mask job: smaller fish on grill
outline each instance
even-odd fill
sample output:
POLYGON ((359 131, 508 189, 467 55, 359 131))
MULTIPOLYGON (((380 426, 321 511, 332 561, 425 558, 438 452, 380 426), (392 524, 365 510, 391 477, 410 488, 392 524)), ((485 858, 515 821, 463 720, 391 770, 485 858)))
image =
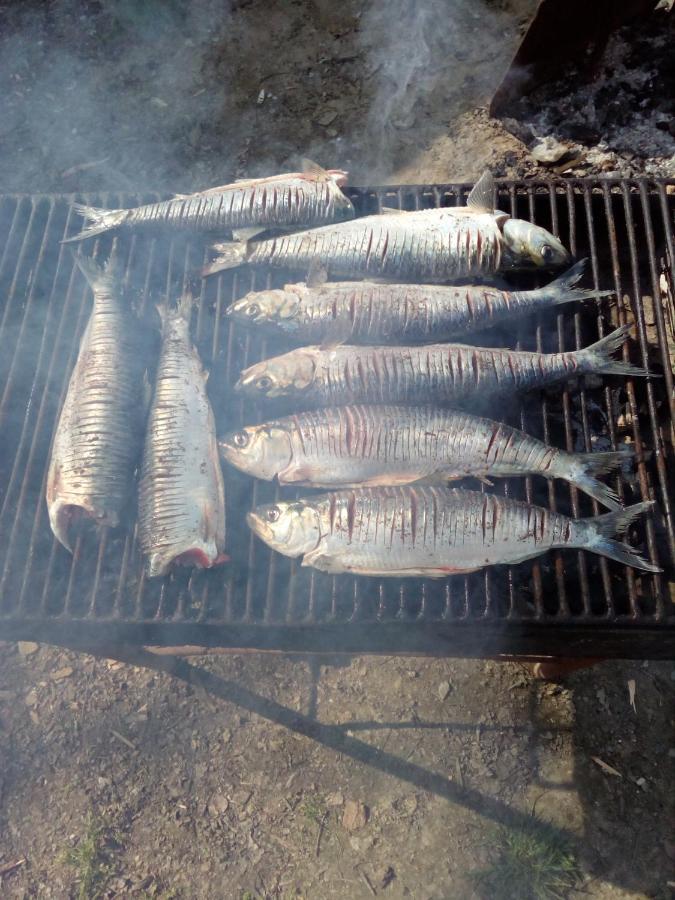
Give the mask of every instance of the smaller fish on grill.
POLYGON ((318 267, 333 276, 376 278, 400 281, 440 283, 489 276, 511 269, 556 269, 571 264, 571 256, 559 240, 544 228, 522 220, 513 220, 505 213, 493 208, 495 185, 491 173, 485 172, 468 195, 467 206, 405 211, 386 209, 380 214, 264 240, 219 243, 213 246, 219 255, 202 270, 204 276, 246 264, 298 269, 306 272, 318 267))
POLYGON ((304 172, 240 181, 188 195, 177 195, 172 199, 149 204, 130 209, 100 209, 74 203, 73 208, 91 223, 78 234, 68 238, 64 242, 77 241, 118 228, 163 228, 196 231, 233 230, 235 238, 248 239, 266 230, 317 226, 353 218, 355 208, 341 189, 347 182, 347 173, 340 170, 326 170, 306 160, 304 172))
POLYGON ((46 487, 46 499, 51 527, 56 537, 65 548, 72 551, 70 528, 79 519, 89 519, 101 525, 117 526, 129 497, 141 442, 142 426, 139 416, 142 367, 137 342, 137 324, 128 306, 121 297, 118 260, 114 247, 110 257, 102 269, 94 260, 76 256, 75 260, 94 293, 93 309, 80 343, 79 351, 53 438, 46 487))
POLYGON ((343 345, 333 348, 310 346, 297 348, 287 353, 255 364, 244 370, 235 386, 236 391, 252 396, 272 398, 288 397, 314 404, 329 405, 356 402, 386 403, 391 402, 427 402, 434 400, 456 403, 482 396, 490 397, 501 392, 529 390, 587 373, 630 375, 649 375, 646 370, 611 357, 623 344, 630 327, 623 326, 588 347, 579 350, 548 354, 454 344, 436 344, 405 346, 365 346, 343 345))
POLYGON ((583 274, 587 260, 582 260, 549 285, 531 291, 513 291, 473 285, 455 286, 400 284, 377 282, 332 282, 313 286, 308 284, 288 284, 284 288, 252 292, 232 304, 226 311, 227 316, 246 325, 267 327, 302 342, 333 342, 378 343, 392 339, 402 343, 435 342, 514 320, 525 314, 544 311, 559 304, 609 296, 615 292, 577 289, 576 285, 583 274))
POLYGON ((584 519, 574 519, 537 506, 499 496, 447 488, 410 486, 348 490, 261 506, 249 513, 247 520, 253 532, 271 548, 289 557, 302 557, 302 564, 333 574, 349 572, 359 575, 438 578, 473 572, 492 565, 521 563, 556 548, 583 549, 646 572, 660 573, 660 567, 643 558, 629 545, 613 539, 614 534, 623 534, 633 521, 653 507, 653 502, 638 503, 626 509, 584 519))
POLYGON ((595 477, 616 469, 632 459, 633 452, 628 446, 614 452, 571 453, 549 446, 525 433, 501 423, 466 413, 426 406, 365 406, 353 405, 306 412, 233 431, 218 440, 221 456, 239 469, 258 478, 311 487, 336 488, 438 482, 472 476, 480 479, 538 474, 550 479, 559 478, 569 482, 610 508, 618 508, 621 504, 615 491, 595 477))
POLYGON ((207 376, 189 333, 192 298, 184 296, 176 309, 159 308, 162 321, 162 344, 154 394, 146 434, 139 491, 139 541, 148 561, 147 570, 149 576, 165 575, 174 564, 209 568, 225 560, 225 508, 224 485, 218 454, 213 413, 206 391, 207 376))

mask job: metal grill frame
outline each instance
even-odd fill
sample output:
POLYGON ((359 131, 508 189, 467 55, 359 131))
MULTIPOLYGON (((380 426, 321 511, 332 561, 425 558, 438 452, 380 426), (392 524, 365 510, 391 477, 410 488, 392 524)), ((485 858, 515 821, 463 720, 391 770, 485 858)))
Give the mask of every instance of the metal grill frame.
MULTIPOLYGON (((0 473, 0 638, 95 645, 113 643, 180 644, 309 652, 394 652, 478 656, 513 655, 671 658, 675 650, 675 609, 666 577, 643 576, 580 552, 554 553, 546 560, 449 579, 439 585, 327 576, 306 572, 265 549, 252 535, 247 538, 244 585, 228 572, 172 575, 158 589, 130 576, 140 563, 133 532, 126 532, 119 547, 117 583, 111 599, 100 601, 113 539, 104 528, 94 549, 79 538, 71 561, 55 540, 45 545, 44 479, 46 472, 45 450, 90 307, 90 294, 63 245, 55 249, 56 241, 77 231, 79 222, 68 206, 73 197, 12 195, 0 198, 0 236, 7 235, 0 256, 0 289, 6 289, 0 320, 0 341, 10 349, 0 368, 0 441, 5 462, 0 473), (251 573, 263 568, 265 584, 263 604, 251 573), (287 595, 280 600, 275 593, 287 566, 287 595), (218 616, 208 593, 223 589, 218 616), (24 359, 35 359, 27 381, 20 376, 24 359), (3 424, 17 416, 16 441, 3 424), (158 592, 153 606, 145 601, 152 590, 158 592), (569 568, 578 574, 570 592, 569 568), (546 588, 555 586, 553 609, 546 588), (626 600, 616 600, 625 583, 626 600), (605 600, 596 597, 601 583, 605 600), (520 595, 527 583, 527 603, 520 595)), ((596 287, 617 289, 616 323, 636 322, 635 361, 646 367, 660 360, 663 379, 624 380, 634 443, 650 453, 638 452, 635 500, 657 498, 660 516, 639 529, 647 555, 671 570, 675 556, 671 487, 675 417, 671 401, 669 421, 663 415, 673 392, 668 330, 675 321, 675 312, 661 302, 660 277, 668 279, 672 304, 673 268, 672 181, 574 179, 566 181, 498 182, 496 204, 512 214, 540 222, 563 236, 574 255, 582 245, 591 257, 590 278, 596 287)), ((280 352, 267 341, 223 323, 222 309, 246 290, 272 284, 272 275, 236 272, 198 283, 192 331, 206 363, 220 359, 219 374, 228 381, 256 356, 280 352)), ((191 273, 205 258, 206 240, 147 238, 133 234, 120 238, 127 282, 140 286, 136 307, 143 320, 158 297, 154 268, 164 271, 162 292, 171 297, 191 284, 191 273)), ((595 321, 596 336, 608 331, 607 302, 523 322, 517 333, 533 349, 570 349, 588 344, 582 333, 595 321), (554 348, 547 339, 553 328, 558 339, 554 348)), ((559 394, 565 448, 573 450, 576 421, 586 449, 592 448, 594 397, 601 398, 612 448, 617 445, 613 380, 596 389, 564 385, 559 394)), ((464 203, 470 184, 349 189, 360 212, 391 206, 410 208, 464 203)), ((565 502, 573 514, 603 511, 567 486, 547 484, 545 491, 551 509, 565 502)), ((500 482, 498 489, 531 500, 542 494, 541 484, 529 479, 500 482)), ((551 407, 558 402, 545 393, 538 397, 539 437, 551 439, 551 407)), ((104 196, 79 198, 92 205, 127 206, 158 197, 104 196)), ((274 488, 254 483, 250 503, 262 502, 274 488)), ((84 251, 106 257, 106 238, 89 242, 84 251)), ((519 426, 532 431, 532 413, 521 406, 519 426)), ((619 478, 620 497, 631 488, 619 478)), ((230 514, 230 530, 241 527, 230 514)), ((300 279, 280 276, 274 283, 300 279)))

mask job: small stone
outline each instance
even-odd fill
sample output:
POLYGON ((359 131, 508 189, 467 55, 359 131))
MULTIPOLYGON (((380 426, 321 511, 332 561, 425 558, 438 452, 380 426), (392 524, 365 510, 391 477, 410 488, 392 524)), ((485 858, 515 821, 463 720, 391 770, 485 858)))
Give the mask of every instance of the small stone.
POLYGON ((329 794, 325 798, 326 806, 331 807, 336 807, 344 805, 344 796, 341 792, 337 791, 329 794))
POLYGON ((33 689, 28 692, 25 698, 25 702, 27 706, 32 708, 37 705, 38 699, 36 691, 33 689))
POLYGON ((230 742, 232 738, 232 731, 228 728, 224 728, 221 734, 222 741, 226 744, 230 742))
POLYGON ((69 677, 74 673, 72 667, 67 666, 55 671, 51 674, 51 678, 56 681, 62 680, 69 677))
POLYGON ((22 657, 26 657, 31 655, 36 652, 39 648, 38 643, 30 641, 18 641, 18 649, 19 653, 22 657))
POLYGON ((229 802, 226 796, 222 794, 214 794, 208 802, 207 809, 209 814, 213 817, 218 817, 229 809, 229 802))
POLYGON ((537 141, 530 151, 531 156, 538 162, 548 165, 554 164, 560 161, 570 150, 569 146, 560 142, 554 137, 550 135, 537 141))
POLYGON ((367 822, 369 813, 368 809, 362 802, 348 799, 345 803, 342 819, 342 824, 345 829, 349 831, 354 831, 365 826, 367 822))
POLYGON ((437 690, 438 696, 441 702, 446 699, 451 690, 451 685, 449 681, 445 680, 439 683, 437 690))
POLYGON ((331 124, 339 115, 338 111, 334 110, 328 110, 317 117, 317 123, 323 126, 327 126, 331 124))

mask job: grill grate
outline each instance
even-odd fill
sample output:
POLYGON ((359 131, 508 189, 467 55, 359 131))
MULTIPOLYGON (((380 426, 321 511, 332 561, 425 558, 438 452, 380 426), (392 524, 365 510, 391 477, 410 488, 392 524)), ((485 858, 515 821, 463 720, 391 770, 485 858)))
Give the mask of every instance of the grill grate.
MULTIPOLYGON (((179 570, 163 580, 146 580, 133 528, 84 532, 78 537, 72 557, 53 539, 43 498, 50 440, 91 305, 90 292, 61 239, 80 229, 66 196, 8 196, 0 198, 0 456, 0 637, 33 637, 65 643, 81 635, 94 642, 112 639, 283 649, 442 652, 461 654, 528 653, 562 655, 672 656, 675 646, 675 609, 667 576, 675 558, 670 479, 673 471, 672 351, 674 327, 672 185, 665 182, 572 180, 563 182, 499 183, 498 207, 552 229, 577 257, 590 256, 594 286, 615 288, 619 298, 528 319, 510 333, 488 332, 483 342, 546 351, 585 346, 617 324, 633 323, 635 338, 625 356, 664 376, 657 379, 594 379, 508 401, 497 416, 567 450, 609 449, 629 438, 638 449, 636 471, 615 477, 614 485, 625 503, 656 498, 659 511, 632 530, 631 540, 667 569, 665 577, 641 574, 582 551, 556 552, 533 562, 442 580, 383 580, 323 575, 273 553, 247 531, 243 513, 254 505, 297 492, 250 480, 228 467, 226 477, 231 564, 211 572, 179 570)), ((200 282, 191 280, 207 256, 204 238, 119 235, 126 280, 144 332, 149 360, 156 359, 157 337, 154 304, 191 287, 196 300, 192 332, 210 374, 209 387, 219 429, 264 419, 277 410, 247 405, 227 390, 243 366, 291 347, 231 324, 222 315, 225 306, 250 289, 283 284, 289 277, 239 270, 200 282)), ((468 185, 351 189, 360 215, 386 206, 410 209, 465 203, 468 185)), ((532 478, 497 482, 495 490, 577 515, 597 514, 599 505, 566 484, 532 478)), ((130 206, 158 198, 108 195, 84 198, 93 206, 130 206)), ((84 249, 105 260, 113 239, 103 235, 84 249)))

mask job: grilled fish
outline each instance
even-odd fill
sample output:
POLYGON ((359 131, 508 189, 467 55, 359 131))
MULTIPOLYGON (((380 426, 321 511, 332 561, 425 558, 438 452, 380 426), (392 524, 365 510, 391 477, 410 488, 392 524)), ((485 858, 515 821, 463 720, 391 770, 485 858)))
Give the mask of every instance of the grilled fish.
POLYGON ((288 284, 284 288, 252 292, 232 304, 225 313, 245 325, 267 326, 282 334, 303 342, 333 342, 378 343, 392 339, 401 342, 435 342, 509 321, 525 314, 549 309, 554 305, 612 295, 612 291, 593 291, 574 288, 584 272, 586 261, 582 260, 560 277, 545 287, 528 291, 509 291, 474 285, 454 286, 398 284, 371 282, 335 282, 312 286, 305 284, 288 284))
POLYGON ((104 268, 100 268, 95 261, 76 256, 76 262, 93 290, 94 300, 92 312, 84 333, 54 435, 47 479, 46 498, 50 522, 54 534, 63 546, 72 551, 69 529, 75 520, 86 517, 100 524, 116 526, 129 496, 140 446, 142 424, 139 417, 141 373, 134 318, 120 296, 117 260, 113 251, 104 268))
POLYGON ((573 519, 537 506, 489 494, 438 487, 411 487, 407 486, 342 491, 259 507, 248 514, 248 525, 267 545, 289 557, 303 557, 302 564, 330 573, 352 572, 360 575, 439 577, 476 571, 490 565, 520 563, 555 548, 584 549, 648 572, 660 572, 661 568, 644 559, 628 545, 611 538, 624 532, 632 521, 652 507, 653 502, 639 503, 625 509, 585 519, 573 519))
POLYGON ((189 335, 191 297, 183 297, 177 309, 162 311, 162 343, 155 390, 146 435, 139 492, 139 537, 142 549, 148 558, 148 576, 164 575, 174 563, 208 568, 224 560, 225 528, 224 484, 217 451, 214 418, 206 391, 206 374, 189 335))
POLYGON ((494 181, 487 171, 469 195, 467 207, 454 207, 407 212, 392 210, 346 222, 265 240, 215 244, 218 257, 202 271, 206 275, 246 263, 305 270, 318 266, 330 275, 393 279, 432 283, 492 275, 506 269, 535 267, 548 269, 570 264, 571 256, 558 240, 543 228, 521 220, 511 220, 508 214, 493 209, 494 181))
POLYGON ((344 345, 332 349, 315 346, 302 347, 253 365, 244 370, 235 386, 237 392, 270 398, 289 397, 329 405, 351 402, 428 402, 433 399, 454 402, 507 391, 532 389, 584 373, 646 375, 646 371, 629 363, 612 359, 612 354, 621 348, 630 326, 623 326, 585 349, 551 354, 476 347, 458 344, 434 344, 418 346, 379 346, 363 347, 344 345))
POLYGON ((611 508, 620 507, 619 498, 611 487, 597 480, 596 476, 618 468, 633 456, 628 446, 617 452, 573 453, 551 447, 521 431, 500 423, 468 414, 431 407, 353 405, 301 413, 229 433, 219 440, 220 455, 241 470, 261 479, 271 480, 276 476, 280 484, 298 484, 313 487, 348 487, 394 485, 447 480, 472 476, 480 478, 540 474, 549 479, 562 478, 611 508))
POLYGON ((219 228, 238 229, 247 237, 271 228, 307 227, 342 221, 354 217, 353 204, 340 188, 346 184, 347 174, 340 170, 324 170, 312 163, 307 162, 303 173, 290 173, 264 178, 240 181, 189 195, 178 195, 171 199, 131 209, 99 209, 74 203, 75 210, 92 224, 66 241, 81 240, 121 226, 134 228, 147 226, 196 231, 207 231, 219 228))

